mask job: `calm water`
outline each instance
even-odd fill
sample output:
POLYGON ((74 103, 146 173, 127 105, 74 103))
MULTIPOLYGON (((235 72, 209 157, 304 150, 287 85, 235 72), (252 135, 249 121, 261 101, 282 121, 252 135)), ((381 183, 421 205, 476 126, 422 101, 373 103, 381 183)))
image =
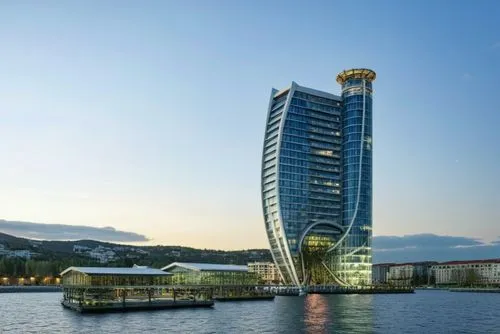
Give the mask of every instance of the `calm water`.
POLYGON ((213 309, 193 309, 87 315, 82 315, 62 308, 59 303, 62 293, 34 293, 0 294, 0 333, 184 333, 375 333, 500 333, 500 294, 453 293, 445 291, 419 291, 415 294, 399 295, 311 295, 304 297, 278 297, 273 301, 264 301, 217 303, 213 309))

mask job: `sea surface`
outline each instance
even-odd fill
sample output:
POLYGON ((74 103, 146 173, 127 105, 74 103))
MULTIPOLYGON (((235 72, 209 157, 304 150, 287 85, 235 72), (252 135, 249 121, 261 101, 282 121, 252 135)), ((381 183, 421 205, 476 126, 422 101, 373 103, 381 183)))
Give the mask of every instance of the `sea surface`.
POLYGON ((500 293, 455 293, 441 290, 419 291, 414 294, 364 295, 311 295, 300 297, 278 297, 273 301, 218 302, 212 309, 185 309, 86 315, 65 309, 60 305, 61 293, 14 293, 0 294, 0 333, 238 333, 434 333, 500 333, 500 293))

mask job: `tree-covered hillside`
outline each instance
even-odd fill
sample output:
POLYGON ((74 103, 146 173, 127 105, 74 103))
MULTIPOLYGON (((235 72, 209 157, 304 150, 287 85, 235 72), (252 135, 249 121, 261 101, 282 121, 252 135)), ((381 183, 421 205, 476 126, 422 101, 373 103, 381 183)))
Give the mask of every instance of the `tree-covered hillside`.
POLYGON ((268 249, 256 249, 231 251, 200 249, 178 246, 131 246, 90 240, 68 241, 41 241, 15 237, 7 234, 0 233, 0 249, 3 245, 4 254, 0 253, 0 276, 9 276, 13 277, 26 276, 55 276, 69 266, 131 266, 135 264, 160 268, 174 262, 195 262, 229 264, 245 264, 255 261, 273 261, 268 249), (21 250, 29 251, 30 255, 24 258, 5 254, 21 250))

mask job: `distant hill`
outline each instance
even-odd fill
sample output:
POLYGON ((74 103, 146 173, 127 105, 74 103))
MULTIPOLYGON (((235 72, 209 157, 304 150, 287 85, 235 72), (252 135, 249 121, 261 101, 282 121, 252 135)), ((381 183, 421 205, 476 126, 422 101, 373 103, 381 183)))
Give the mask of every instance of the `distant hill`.
POLYGON ((22 258, 0 254, 0 275, 55 275, 67 266, 76 265, 109 266, 130 266, 134 264, 143 265, 160 268, 172 262, 199 262, 225 264, 245 264, 255 261, 273 261, 269 249, 255 249, 232 251, 201 249, 179 246, 133 246, 92 240, 60 241, 35 240, 17 237, 0 232, 0 243, 6 251, 26 250, 31 254, 31 258, 22 258))

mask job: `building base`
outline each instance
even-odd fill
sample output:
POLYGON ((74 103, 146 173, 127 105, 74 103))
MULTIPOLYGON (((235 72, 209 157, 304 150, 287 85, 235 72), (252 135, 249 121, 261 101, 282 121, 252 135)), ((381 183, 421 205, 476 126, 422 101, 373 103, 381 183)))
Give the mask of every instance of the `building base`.
POLYGON ((179 300, 175 301, 171 300, 166 300, 164 301, 138 302, 130 302, 123 304, 124 303, 114 302, 105 303, 98 305, 90 305, 75 303, 68 301, 62 301, 61 303, 63 307, 82 313, 97 313, 116 312, 139 311, 156 310, 180 308, 188 308, 211 307, 215 304, 213 300, 194 301, 192 300, 179 300))
POLYGON ((215 300, 219 302, 239 301, 245 301, 264 300, 270 300, 270 301, 274 300, 275 296, 273 295, 264 295, 260 296, 243 296, 223 297, 215 297, 215 300))

